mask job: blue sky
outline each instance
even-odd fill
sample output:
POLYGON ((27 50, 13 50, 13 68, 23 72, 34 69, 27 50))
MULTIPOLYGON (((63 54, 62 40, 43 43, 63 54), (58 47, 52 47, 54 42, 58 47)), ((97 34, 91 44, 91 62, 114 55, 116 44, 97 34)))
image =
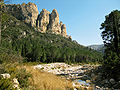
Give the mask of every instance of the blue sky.
POLYGON ((15 4, 21 3, 20 4, 24 2, 26 3, 31 2, 35 3, 38 7, 39 11, 40 11, 44 8, 51 12, 54 8, 57 9, 58 12, 60 17, 60 21, 62 21, 65 25, 66 23, 67 29, 67 33, 72 36, 73 40, 76 40, 79 44, 87 46, 87 45, 96 44, 102 44, 101 31, 100 29, 99 31, 100 25, 104 20, 104 17, 110 13, 112 11, 117 9, 120 10, 120 0, 10 0, 9 4, 10 3, 15 4))

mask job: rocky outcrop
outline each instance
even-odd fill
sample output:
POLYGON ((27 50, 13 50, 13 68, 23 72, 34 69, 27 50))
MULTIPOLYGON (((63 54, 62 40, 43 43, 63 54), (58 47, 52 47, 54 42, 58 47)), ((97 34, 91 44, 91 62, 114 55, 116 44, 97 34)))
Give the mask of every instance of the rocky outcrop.
POLYGON ((37 26, 39 30, 39 31, 44 32, 48 31, 47 30, 47 27, 49 23, 49 18, 50 12, 45 9, 42 9, 42 10, 38 17, 37 22, 37 26))
POLYGON ((64 23, 61 27, 61 33, 65 38, 67 36, 66 27, 66 25, 64 23))
POLYGON ((23 3, 21 6, 22 12, 23 18, 24 16, 24 20, 27 24, 28 23, 32 26, 36 26, 36 21, 38 17, 38 13, 39 14, 37 6, 33 3, 28 2, 30 3, 26 4, 23 3))
POLYGON ((52 33, 61 34, 61 28, 59 22, 59 15, 56 9, 53 9, 52 13, 50 15, 50 22, 48 28, 49 31, 50 29, 52 33))
POLYGON ((15 4, 4 5, 3 7, 3 11, 5 11, 11 14, 17 18, 19 20, 21 20, 30 25, 33 27, 37 26, 36 25, 36 21, 39 13, 37 6, 33 3, 28 2, 30 3, 27 4, 23 3, 22 5, 18 4, 17 5, 15 4))
POLYGON ((28 2, 30 3, 27 4, 23 3, 24 4, 19 5, 21 4, 16 5, 14 4, 11 5, 11 4, 3 6, 3 11, 5 11, 12 14, 14 16, 19 20, 23 21, 27 24, 33 27, 34 27, 39 31, 43 33, 50 32, 55 34, 59 34, 67 38, 69 38, 69 36, 67 34, 66 29, 66 25, 61 22, 59 22, 59 15, 56 9, 53 9, 52 13, 51 13, 45 9, 41 9, 43 10, 39 13, 41 14, 39 14, 37 6, 33 3, 28 2))

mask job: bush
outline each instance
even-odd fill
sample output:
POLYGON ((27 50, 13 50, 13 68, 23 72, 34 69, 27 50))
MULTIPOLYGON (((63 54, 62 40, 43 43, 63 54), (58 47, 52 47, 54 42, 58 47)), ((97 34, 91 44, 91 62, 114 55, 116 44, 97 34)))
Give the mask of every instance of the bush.
POLYGON ((21 88, 26 88, 30 85, 29 80, 29 79, 31 76, 32 75, 25 70, 27 69, 21 68, 23 69, 19 69, 16 73, 16 78, 18 78, 18 82, 19 82, 21 88))
POLYGON ((5 79, 1 78, 0 81, 0 90, 16 90, 13 88, 13 84, 11 79, 5 79))
POLYGON ((4 63, 8 63, 21 62, 23 61, 23 58, 18 54, 17 53, 17 52, 6 48, 0 47, 0 64, 4 63))
POLYGON ((21 68, 21 66, 18 66, 20 65, 13 63, 15 64, 9 64, 5 65, 5 72, 10 74, 12 79, 15 78, 17 78, 20 85, 20 88, 24 88, 29 86, 30 82, 29 84, 29 79, 31 76, 32 75, 28 72, 27 72, 25 68, 21 68))
POLYGON ((0 64, 0 74, 3 74, 5 72, 5 68, 4 65, 0 64))

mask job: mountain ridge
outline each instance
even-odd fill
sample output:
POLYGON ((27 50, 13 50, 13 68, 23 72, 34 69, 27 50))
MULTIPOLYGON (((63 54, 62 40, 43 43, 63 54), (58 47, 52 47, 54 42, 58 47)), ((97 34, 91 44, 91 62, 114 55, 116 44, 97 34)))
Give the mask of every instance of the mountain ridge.
POLYGON ((104 44, 97 45, 93 44, 95 45, 91 45, 87 46, 87 47, 100 52, 104 52, 105 46, 104 48, 104 44))
POLYGON ((71 38, 71 36, 67 35, 66 26, 66 25, 61 22, 63 21, 59 21, 59 15, 56 9, 53 9, 52 13, 51 13, 45 9, 41 9, 43 10, 39 13, 39 12, 37 7, 38 6, 33 3, 29 2, 28 4, 22 3, 21 5, 19 4, 7 4, 3 6, 3 12, 7 12, 10 13, 19 20, 20 20, 35 28, 38 31, 42 33, 50 32, 56 34, 58 34, 62 36, 67 38, 71 38))

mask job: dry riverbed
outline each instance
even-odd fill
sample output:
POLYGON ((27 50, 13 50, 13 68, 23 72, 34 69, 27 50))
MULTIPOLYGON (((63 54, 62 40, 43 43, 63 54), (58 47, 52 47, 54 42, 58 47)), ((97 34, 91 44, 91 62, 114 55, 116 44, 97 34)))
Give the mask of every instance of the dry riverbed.
POLYGON ((54 74, 67 79, 72 81, 73 87, 78 90, 120 90, 120 81, 118 82, 116 81, 112 78, 105 78, 104 75, 105 71, 104 73, 104 68, 102 66, 98 65, 91 65, 87 64, 81 65, 70 65, 63 63, 51 63, 49 64, 42 64, 34 66, 34 69, 38 69, 44 72, 46 72, 54 74))
POLYGON ((93 90, 93 88, 96 90, 97 90, 98 87, 98 90, 99 90, 100 87, 96 86, 93 87, 91 79, 88 75, 85 74, 88 73, 88 72, 93 70, 99 66, 100 65, 70 65, 63 63, 52 63, 48 64, 42 64, 34 66, 34 69, 40 69, 42 71, 47 72, 58 75, 69 80, 72 80, 73 86, 75 89, 78 88, 84 88, 88 90, 93 90))

